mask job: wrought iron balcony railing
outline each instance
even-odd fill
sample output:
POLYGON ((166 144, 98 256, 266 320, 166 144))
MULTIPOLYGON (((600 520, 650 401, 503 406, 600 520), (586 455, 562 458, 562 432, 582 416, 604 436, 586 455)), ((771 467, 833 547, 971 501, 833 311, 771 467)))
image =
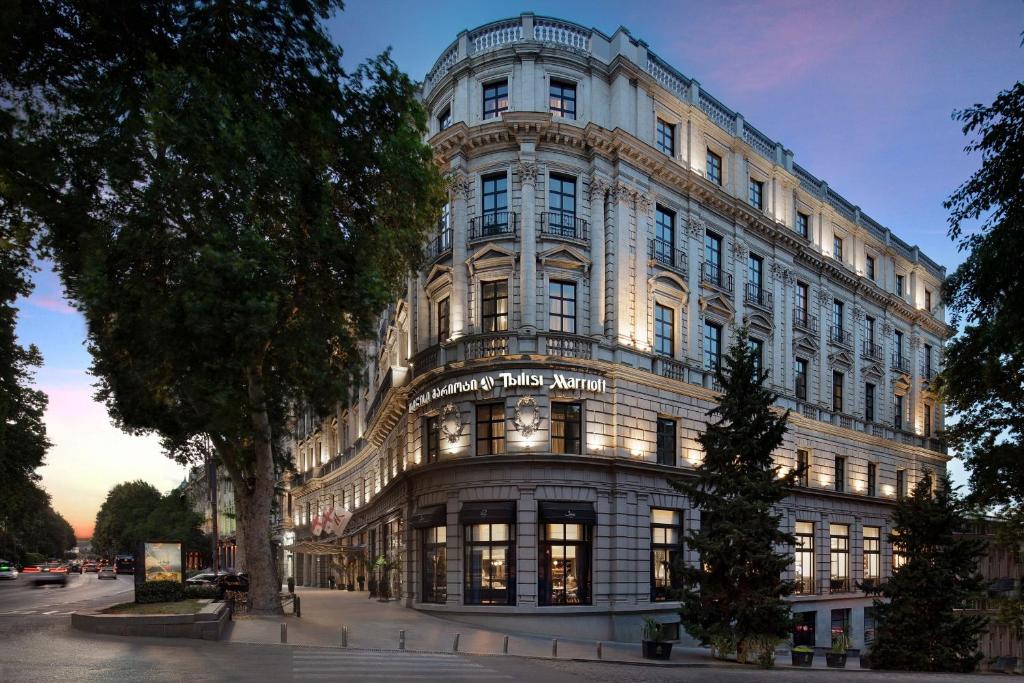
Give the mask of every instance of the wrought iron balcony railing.
POLYGON ((676 248, 668 241, 656 239, 648 239, 648 257, 657 264, 664 266, 679 273, 685 278, 687 277, 687 253, 681 249, 676 248))
POLYGON ((451 252, 453 235, 452 230, 449 228, 442 231, 437 235, 429 240, 425 248, 427 260, 431 262, 451 252))
POLYGON ((834 344, 845 346, 852 346, 852 333, 841 326, 831 325, 829 332, 829 341, 834 344))
POLYGON ((892 362, 891 364, 892 368, 904 372, 909 372, 910 365, 908 357, 894 353, 892 356, 892 362))
POLYGON ((514 212, 506 211, 495 211, 472 217, 469 221, 469 240, 502 238, 515 235, 517 230, 517 216, 514 212))
POLYGON ((817 332, 818 328, 818 322, 817 317, 808 313, 806 309, 800 308, 794 308, 794 327, 803 331, 813 333, 817 332))
POLYGON ((722 290, 730 294, 734 291, 734 280, 733 275, 725 271, 720 265, 704 261, 701 265, 701 281, 722 290))
POLYGON ((864 340, 862 344, 862 357, 881 362, 883 355, 883 350, 881 345, 869 340, 864 340))
POLYGON ((576 217, 574 213, 549 211, 541 213, 540 228, 541 234, 548 237, 585 241, 589 240, 589 226, 586 220, 576 217))
POLYGON ((773 293, 770 291, 759 286, 755 283, 747 283, 745 289, 745 303, 751 305, 757 306, 770 311, 773 307, 773 293))

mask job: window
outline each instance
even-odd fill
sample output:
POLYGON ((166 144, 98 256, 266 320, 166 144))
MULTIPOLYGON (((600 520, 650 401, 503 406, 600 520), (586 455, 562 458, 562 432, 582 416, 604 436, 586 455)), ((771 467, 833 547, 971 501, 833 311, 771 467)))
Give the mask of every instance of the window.
POLYGON ((843 238, 838 236, 833 236, 833 255, 834 259, 839 261, 843 261, 843 238))
POLYGON ((803 400, 807 400, 807 376, 808 364, 805 359, 797 358, 795 364, 795 390, 797 398, 803 400))
POLYGON ((896 284, 896 292, 897 296, 902 297, 904 296, 905 288, 905 276, 901 274, 897 274, 895 282, 896 284))
POLYGON ((844 305, 842 301, 834 298, 832 309, 832 337, 833 341, 841 343, 845 341, 844 336, 844 305))
POLYGON ((923 409, 923 428, 925 437, 932 437, 932 407, 929 403, 925 403, 923 409))
POLYGON ((759 378, 764 369, 763 350, 763 341, 755 338, 749 338, 748 341, 751 352, 753 356, 755 373, 757 378, 759 378))
POLYGON ((868 278, 873 281, 875 280, 875 261, 874 257, 870 255, 866 255, 865 260, 865 273, 868 278))
POLYGON ((904 336, 902 332, 897 329, 894 333, 894 350, 896 358, 900 361, 902 361, 904 342, 904 336))
POLYGON ((672 308, 656 303, 655 306, 655 352, 670 357, 674 356, 674 312, 672 308))
POLYGON ((674 156, 675 142, 675 126, 664 121, 658 117, 657 121, 656 140, 656 146, 658 150, 670 156, 674 156))
POLYGON ((705 237, 705 261, 704 266, 706 279, 718 285, 722 285, 722 272, 721 268, 722 260, 722 238, 717 234, 710 232, 706 232, 705 237))
POLYGON ((843 387, 844 375, 840 372, 834 371, 832 377, 832 410, 836 412, 843 412, 843 387))
POLYGON ((448 105, 438 114, 437 119, 439 130, 444 130, 452 125, 451 105, 448 105))
POLYGON ((583 235, 576 235, 576 178, 569 176, 551 174, 549 178, 548 219, 548 227, 552 233, 564 237, 577 238, 583 235))
POLYGON ((542 526, 540 580, 540 605, 585 605, 591 603, 590 588, 590 566, 592 526, 587 524, 545 523, 542 526))
POLYGON ((500 114, 508 110, 509 101, 508 98, 508 80, 500 80, 484 85, 483 92, 483 116, 484 120, 495 118, 500 114))
POLYGON ((553 332, 560 332, 568 334, 575 334, 577 330, 576 325, 576 284, 571 282, 551 281, 549 285, 549 330, 553 332))
POLYGON ((722 158, 713 152, 708 150, 706 154, 706 171, 708 180, 718 185, 722 185, 722 158))
POLYGON ((503 403, 494 403, 492 404, 481 404, 476 407, 476 455, 500 454, 505 452, 505 407, 503 403))
POLYGON ((440 344, 447 341, 450 336, 450 297, 445 297, 438 302, 437 307, 437 343, 440 344))
POLYGON ((805 283, 798 281, 796 287, 796 313, 797 319, 805 325, 809 324, 809 286, 805 283))
POLYGON ((465 565, 464 584, 466 604, 503 605, 515 605, 514 578, 514 551, 512 525, 507 523, 501 524, 474 524, 465 526, 465 565))
POLYGON ((906 473, 904 469, 898 469, 896 473, 896 493, 897 499, 903 499, 906 495, 906 473))
POLYGON ((907 557, 905 553, 905 549, 898 533, 894 529, 890 534, 890 538, 892 542, 892 569, 894 572, 907 563, 907 557))
POLYGON ((881 548, 880 527, 866 526, 863 529, 863 579, 864 583, 870 582, 875 583, 879 581, 881 577, 881 548))
POLYGON ((800 236, 806 239, 809 237, 809 215, 797 212, 796 230, 800 236))
POLYGON ((429 416, 423 419, 423 437, 424 445, 425 463, 432 463, 438 461, 440 452, 440 416, 429 416))
POLYGON ((792 614, 793 620, 793 628, 792 641, 794 646, 805 646, 811 648, 815 648, 815 626, 817 611, 805 611, 795 612, 792 614))
POLYGON ((487 333, 508 331, 508 285, 506 280, 481 282, 481 318, 482 332, 487 333))
POLYGON ((925 302, 925 308, 928 312, 932 312, 932 292, 926 289, 924 292, 925 302))
POLYGON ((750 179, 749 184, 749 202, 751 206, 757 209, 763 209, 763 195, 764 183, 761 181, 750 179))
POLYGON ((894 397, 894 427, 897 429, 903 429, 904 396, 897 394, 894 397))
POLYGON ((831 609, 831 638, 841 635, 851 636, 850 625, 851 609, 847 608, 831 609))
POLYGON ((715 323, 706 322, 704 332, 704 367, 708 370, 716 370, 720 367, 721 355, 721 327, 715 323))
POLYGON ((877 496, 877 465, 874 463, 868 463, 867 468, 867 495, 873 497, 877 496))
POLYGON ((671 600, 675 597, 673 589, 678 588, 679 583, 672 570, 677 561, 681 560, 682 548, 682 536, 681 513, 675 510, 659 509, 651 508, 651 598, 654 602, 671 600))
POLYGON ((551 445, 553 453, 566 454, 581 454, 582 416, 582 405, 578 403, 551 402, 551 445))
POLYGON ((836 456, 834 463, 834 474, 835 478, 834 485, 835 491, 840 492, 845 492, 846 474, 846 458, 841 456, 836 456))
POLYGON ((865 606, 863 612, 864 634, 864 641, 865 647, 871 646, 875 638, 877 623, 875 610, 873 606, 865 606))
POLYGON ((677 424, 676 420, 669 418, 657 418, 657 460, 658 464, 676 466, 676 436, 677 424))
POLYGON ((674 264, 675 226, 675 213, 657 205, 656 210, 656 219, 654 247, 654 258, 659 262, 674 264))
POLYGON ((845 592, 850 591, 849 568, 849 526, 842 524, 829 524, 830 542, 830 593, 845 592))
POLYGON ((498 234, 506 232, 508 228, 508 207, 507 176, 503 173, 482 177, 482 212, 481 235, 485 236, 498 234))
POLYGON ((423 550, 422 575, 423 589, 422 601, 429 603, 445 603, 447 599, 447 571, 446 526, 438 526, 422 530, 423 542, 422 546, 423 550))
POLYGON ((930 380, 933 376, 932 367, 932 346, 928 344, 924 344, 923 350, 924 352, 924 372, 925 378, 930 380))
POLYGON ((797 521, 795 525, 795 544, 794 548, 795 562, 795 584, 794 594, 815 594, 814 526, 814 522, 797 521))
POLYGON ((797 486, 805 487, 809 486, 810 463, 809 451, 805 449, 798 449, 796 454, 797 486))
POLYGON ((865 383, 865 420, 870 422, 875 420, 875 385, 872 383, 865 383))
POLYGON ((748 259, 748 285, 747 296, 748 300, 764 305, 765 304, 764 283, 764 265, 763 258, 757 255, 751 254, 748 259))
POLYGON ((556 116, 568 119, 576 119, 576 87, 575 83, 551 79, 549 93, 549 101, 550 111, 556 116))

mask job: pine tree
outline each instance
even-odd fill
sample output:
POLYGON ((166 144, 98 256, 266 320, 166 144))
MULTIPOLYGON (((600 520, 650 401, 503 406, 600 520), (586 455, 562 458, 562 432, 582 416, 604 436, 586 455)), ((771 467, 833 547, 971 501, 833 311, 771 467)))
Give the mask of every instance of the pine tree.
POLYGON ((871 649, 871 663, 874 668, 928 671, 968 672, 974 669, 981 656, 977 651, 978 639, 986 624, 986 617, 962 611, 970 600, 981 597, 985 579, 977 572, 979 558, 985 551, 985 541, 956 537, 955 532, 967 521, 967 506, 953 490, 948 475, 944 475, 934 493, 930 476, 918 481, 912 495, 899 503, 893 515, 893 531, 888 538, 905 561, 882 586, 883 600, 875 600, 876 637, 871 649))
POLYGON ((775 645, 791 633, 789 605, 783 598, 792 591, 792 584, 781 578, 791 560, 788 554, 778 552, 778 548, 794 544, 794 537, 780 529, 780 517, 772 508, 784 499, 795 480, 796 472, 782 475, 771 454, 782 442, 789 413, 781 415, 772 408, 777 396, 763 386, 767 374, 758 370, 758 362, 748 342, 747 331, 742 328, 717 374, 723 393, 708 417, 717 417, 699 438, 705 454, 693 480, 671 479, 672 486, 687 496, 691 504, 701 510, 701 529, 686 536, 687 545, 700 554, 700 566, 677 567, 683 586, 681 620, 690 634, 724 654, 736 652, 740 661, 770 662, 775 645))

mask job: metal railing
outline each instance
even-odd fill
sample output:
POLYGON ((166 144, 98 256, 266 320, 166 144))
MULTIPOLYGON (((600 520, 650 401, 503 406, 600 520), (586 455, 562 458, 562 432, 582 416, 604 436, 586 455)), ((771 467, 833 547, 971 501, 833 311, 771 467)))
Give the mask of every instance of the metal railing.
POLYGON ((793 318, 794 328, 813 333, 818 331, 818 322, 817 317, 808 313, 805 309, 799 308, 795 308, 793 318))
POLYGON ((908 357, 893 353, 892 358, 892 368, 905 372, 909 372, 910 365, 908 357))
POLYGON ((922 363, 921 373, 922 379, 929 382, 933 381, 938 372, 935 367, 927 363, 922 363))
POLYGON ((426 246, 426 258, 431 262, 452 251, 452 243, 453 233, 451 229, 447 228, 434 237, 429 240, 426 246))
POLYGON ((771 311, 773 307, 773 293, 759 286, 755 283, 747 283, 745 289, 745 303, 763 308, 771 311))
POLYGON ((725 271, 720 265, 704 261, 701 265, 701 281, 731 294, 734 289, 734 280, 733 275, 725 271))
POLYGON ((545 348, 547 354, 569 358, 584 359, 590 360, 592 356, 592 340, 579 335, 555 333, 546 333, 545 348))
POLYGON ((540 213, 540 231, 543 236, 582 241, 589 241, 589 229, 587 220, 576 217, 574 213, 549 211, 540 213))
POLYGON ((469 219, 469 240, 499 238, 516 235, 517 217, 514 212, 507 211, 488 212, 469 219))
POLYGON ((442 356, 443 351, 440 345, 434 345, 418 353, 412 360, 412 370, 413 376, 418 376, 443 365, 442 356))
POLYGON ((869 340, 864 340, 862 344, 862 357, 877 361, 881 361, 883 356, 883 350, 881 345, 869 340))
POLYGON ((829 341, 834 344, 846 346, 852 346, 852 333, 841 326, 831 325, 829 331, 829 341))
POLYGON ((675 248, 670 242, 653 238, 648 240, 648 257, 656 263, 662 265, 678 272, 685 278, 687 277, 687 253, 681 249, 675 248))

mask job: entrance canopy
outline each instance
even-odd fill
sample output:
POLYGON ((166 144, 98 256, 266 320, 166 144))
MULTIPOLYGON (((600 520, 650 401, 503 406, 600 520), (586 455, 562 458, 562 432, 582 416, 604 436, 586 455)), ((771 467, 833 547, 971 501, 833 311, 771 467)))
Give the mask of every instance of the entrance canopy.
POLYGON ((593 503, 589 502, 539 502, 539 516, 542 521, 557 523, 568 523, 594 525, 597 520, 593 503))

